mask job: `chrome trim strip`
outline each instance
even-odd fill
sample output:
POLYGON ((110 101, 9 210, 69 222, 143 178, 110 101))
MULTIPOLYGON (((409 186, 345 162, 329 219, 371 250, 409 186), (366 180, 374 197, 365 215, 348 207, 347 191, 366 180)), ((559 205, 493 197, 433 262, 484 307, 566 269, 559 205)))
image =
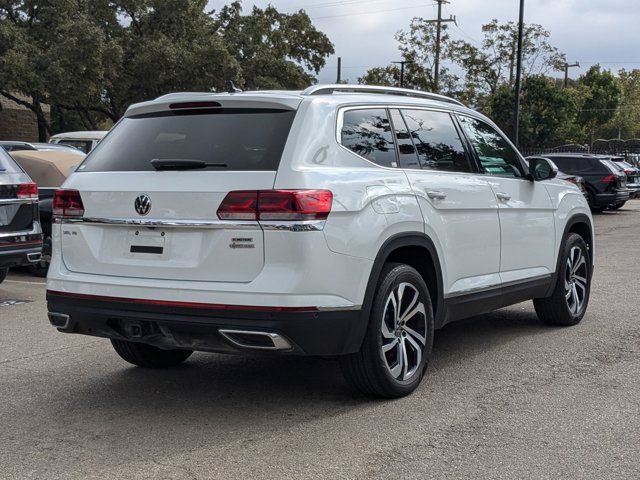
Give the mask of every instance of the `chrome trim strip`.
POLYGON ((38 198, 9 198, 7 199, 0 199, 0 205, 15 204, 33 204, 38 203, 38 198))
POLYGON ((323 307, 321 306, 317 307, 318 311, 328 312, 335 311, 349 311, 360 310, 362 309, 362 305, 347 305, 343 306, 331 306, 323 307))
POLYGON ((34 235, 41 234, 42 232, 41 228, 39 223, 33 226, 35 227, 30 230, 22 231, 0 232, 0 238, 17 237, 21 236, 34 235))
POLYGON ((264 221, 260 220, 260 226, 265 230, 288 231, 294 232, 315 231, 323 231, 326 221, 324 220, 291 221, 264 221))
POLYGON ((324 220, 290 221, 248 221, 206 220, 197 221, 189 220, 140 219, 124 218, 111 218, 84 217, 80 218, 68 218, 56 219, 56 223, 71 224, 79 223, 91 225, 124 226, 161 227, 220 229, 245 230, 269 230, 298 232, 311 231, 323 231, 326 221, 324 220))
POLYGON ((255 221, 248 221, 244 222, 216 220, 175 220, 153 219, 110 218, 83 217, 81 218, 59 218, 55 220, 60 223, 69 224, 80 223, 94 225, 121 226, 165 227, 192 228, 223 229, 235 229, 260 230, 260 225, 255 221))
POLYGON ((234 330, 228 329, 218 329, 219 333, 225 338, 234 344, 243 348, 262 350, 288 350, 292 349, 291 344, 282 336, 276 333, 271 332, 255 331, 234 330), (274 346, 260 346, 248 345, 241 342, 240 339, 234 338, 233 335, 250 335, 266 337, 270 339, 274 346))
POLYGON ((524 284, 541 280, 547 280, 552 278, 553 274, 545 274, 533 277, 529 277, 521 279, 503 283, 469 289, 458 291, 444 295, 444 299, 456 298, 467 295, 497 290, 503 288, 524 284))

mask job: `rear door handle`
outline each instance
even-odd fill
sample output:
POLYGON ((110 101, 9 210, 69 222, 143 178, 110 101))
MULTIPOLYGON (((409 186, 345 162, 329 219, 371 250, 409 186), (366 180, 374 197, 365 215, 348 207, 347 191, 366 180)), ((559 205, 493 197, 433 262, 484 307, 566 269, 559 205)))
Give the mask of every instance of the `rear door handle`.
POLYGON ((447 196, 445 192, 439 191, 427 191, 427 196, 432 199, 444 200, 447 196))
POLYGON ((495 193, 497 198, 502 201, 509 201, 511 198, 511 196, 507 194, 502 192, 495 193))

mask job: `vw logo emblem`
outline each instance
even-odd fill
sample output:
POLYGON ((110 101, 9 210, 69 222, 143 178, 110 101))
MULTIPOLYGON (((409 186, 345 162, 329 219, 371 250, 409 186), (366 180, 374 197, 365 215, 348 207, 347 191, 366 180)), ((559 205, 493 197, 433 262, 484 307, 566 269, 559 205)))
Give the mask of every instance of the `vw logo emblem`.
POLYGON ((134 207, 136 211, 139 215, 147 215, 151 209, 151 200, 148 195, 144 194, 137 197, 134 203, 134 207))

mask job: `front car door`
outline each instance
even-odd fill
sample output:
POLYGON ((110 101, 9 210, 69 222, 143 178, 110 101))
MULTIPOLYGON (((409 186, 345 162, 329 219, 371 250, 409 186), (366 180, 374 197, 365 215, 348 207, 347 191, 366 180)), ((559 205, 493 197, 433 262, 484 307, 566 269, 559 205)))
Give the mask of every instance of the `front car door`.
POLYGON ((482 120, 464 115, 458 115, 459 121, 474 151, 479 167, 493 190, 498 204, 501 236, 500 275, 503 284, 517 283, 526 280, 548 277, 555 271, 556 259, 554 208, 550 197, 543 183, 530 181, 525 170, 526 162, 506 138, 495 128, 482 120))
POLYGON ((400 165, 404 170, 414 191, 425 222, 425 233, 435 242, 441 256, 445 297, 458 296, 493 287, 499 287, 500 233, 497 202, 486 178, 477 174, 452 117, 448 112, 407 107, 391 110, 391 117, 397 139, 400 165))

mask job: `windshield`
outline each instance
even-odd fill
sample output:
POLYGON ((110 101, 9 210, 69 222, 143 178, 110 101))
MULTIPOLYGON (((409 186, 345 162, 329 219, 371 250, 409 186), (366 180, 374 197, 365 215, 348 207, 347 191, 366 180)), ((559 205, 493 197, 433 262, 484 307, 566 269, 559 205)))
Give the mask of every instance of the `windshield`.
POLYGON ((243 170, 248 171, 277 170, 285 143, 296 111, 257 109, 208 109, 204 110, 172 111, 128 117, 121 120, 87 158, 77 171, 149 171, 154 170, 151 160, 193 160, 208 163, 208 169, 223 170, 243 170))

